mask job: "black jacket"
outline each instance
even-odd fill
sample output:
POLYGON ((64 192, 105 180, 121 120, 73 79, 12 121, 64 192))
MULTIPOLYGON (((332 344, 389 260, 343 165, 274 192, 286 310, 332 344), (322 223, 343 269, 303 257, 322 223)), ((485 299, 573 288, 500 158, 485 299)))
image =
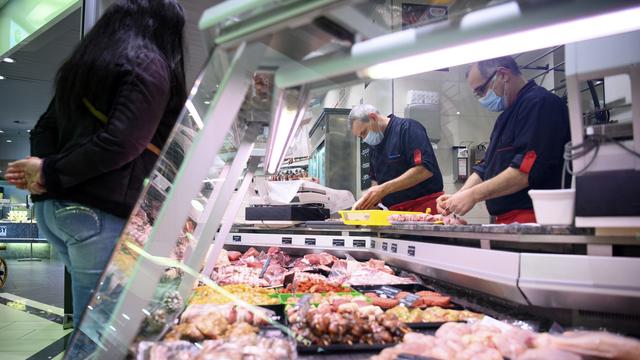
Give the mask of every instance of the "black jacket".
POLYGON ((177 104, 168 109, 171 83, 169 67, 159 55, 150 52, 140 53, 135 62, 118 64, 117 80, 113 89, 105 89, 105 97, 89 100, 93 106, 109 118, 105 126, 85 107, 65 120, 57 116, 54 100, 31 132, 31 154, 44 159, 42 172, 47 193, 37 199, 54 198, 74 201, 103 210, 120 217, 128 217, 141 192, 144 180, 150 173, 158 155, 146 149, 149 142, 162 149, 181 110, 177 104))

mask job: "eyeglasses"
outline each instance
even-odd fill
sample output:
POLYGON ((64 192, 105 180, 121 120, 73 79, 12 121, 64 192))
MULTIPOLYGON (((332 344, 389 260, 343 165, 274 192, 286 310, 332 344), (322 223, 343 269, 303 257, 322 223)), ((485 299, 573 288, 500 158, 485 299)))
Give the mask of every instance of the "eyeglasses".
POLYGON ((491 80, 496 76, 497 72, 497 70, 492 73, 492 74, 483 84, 473 89, 474 94, 477 98, 481 98, 485 95, 486 89, 491 80))

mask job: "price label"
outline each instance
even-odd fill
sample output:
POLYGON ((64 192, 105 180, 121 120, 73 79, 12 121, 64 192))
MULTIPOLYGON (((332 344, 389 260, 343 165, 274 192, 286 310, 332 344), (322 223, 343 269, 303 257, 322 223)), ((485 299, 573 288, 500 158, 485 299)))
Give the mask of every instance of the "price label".
POLYGON ((0 236, 5 237, 7 237, 7 226, 0 226, 0 236))
POLYGON ((388 244, 387 242, 383 242, 382 245, 382 250, 384 251, 388 251, 388 244))
POLYGON ((305 238, 305 245, 309 245, 314 246, 316 245, 316 239, 314 238, 305 238))
POLYGON ((292 243, 292 238, 290 237, 282 237, 282 244, 285 245, 291 245, 292 243))
POLYGON ((415 256, 415 246, 408 246, 408 251, 407 251, 409 256, 415 256))
POLYGON ((363 248, 366 247, 366 240, 353 240, 353 247, 363 248))
POLYGON ((233 242, 241 242, 241 236, 237 235, 234 235, 232 238, 233 242))
POLYGON ((371 240, 370 246, 371 248, 375 248, 376 247, 376 243, 375 240, 371 240))
POLYGON ((333 239, 332 242, 333 246, 336 247, 344 247, 345 245, 345 240, 343 239, 333 239))
POLYGON ((397 244, 393 243, 391 245, 391 252, 393 253, 397 253, 397 244))

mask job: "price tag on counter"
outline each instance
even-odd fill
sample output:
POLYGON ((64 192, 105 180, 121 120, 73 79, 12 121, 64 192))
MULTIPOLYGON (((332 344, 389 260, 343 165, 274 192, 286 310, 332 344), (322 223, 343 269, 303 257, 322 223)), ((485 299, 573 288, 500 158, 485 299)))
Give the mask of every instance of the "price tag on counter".
POLYGON ((384 251, 388 251, 388 244, 387 242, 383 242, 382 245, 382 250, 384 251))
POLYGON ((344 247, 345 245, 345 240, 343 239, 333 239, 332 242, 333 246, 336 247, 344 247))
POLYGON ((292 238, 290 237, 282 237, 282 244, 285 245, 291 245, 292 243, 292 238))
POLYGON ((420 298, 421 297, 415 294, 409 294, 401 300, 399 301, 403 304, 408 307, 411 307, 415 304, 416 300, 417 302, 420 298))
POLYGON ((415 256, 415 246, 408 246, 408 250, 407 252, 409 256, 415 256))
POLYGON ((376 241, 375 240, 371 240, 371 244, 370 247, 375 249, 376 245, 376 241))
POLYGON ((366 240, 361 240, 361 239, 359 240, 353 240, 353 247, 363 248, 366 247, 366 240))
POLYGON ((241 242, 241 236, 239 235, 235 235, 232 237, 232 241, 235 242, 241 242))
POLYGON ((397 244, 393 243, 391 245, 391 252, 393 253, 397 253, 397 244))
POLYGON ((305 238, 305 245, 315 246, 316 244, 316 239, 314 238, 305 238))

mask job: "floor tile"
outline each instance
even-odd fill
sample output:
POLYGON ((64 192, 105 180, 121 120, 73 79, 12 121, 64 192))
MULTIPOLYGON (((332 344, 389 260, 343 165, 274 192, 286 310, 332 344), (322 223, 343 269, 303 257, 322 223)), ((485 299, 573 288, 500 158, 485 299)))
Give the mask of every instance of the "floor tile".
POLYGON ((0 352, 0 355, 3 360, 24 360, 34 354, 31 352, 0 352))
POLYGON ((30 354, 34 354, 50 344, 53 341, 44 339, 42 340, 28 340, 20 339, 18 340, 0 339, 0 348, 2 351, 0 355, 4 360, 3 355, 6 352, 30 352, 30 354))
POLYGON ((0 332, 0 339, 5 340, 16 340, 24 338, 27 335, 37 330, 32 329, 17 329, 9 327, 10 328, 1 329, 0 332))
POLYGON ((41 339, 57 340, 59 339, 71 331, 72 330, 63 330, 61 326, 60 329, 43 329, 35 330, 26 335, 21 339, 26 339, 43 340, 41 339))

